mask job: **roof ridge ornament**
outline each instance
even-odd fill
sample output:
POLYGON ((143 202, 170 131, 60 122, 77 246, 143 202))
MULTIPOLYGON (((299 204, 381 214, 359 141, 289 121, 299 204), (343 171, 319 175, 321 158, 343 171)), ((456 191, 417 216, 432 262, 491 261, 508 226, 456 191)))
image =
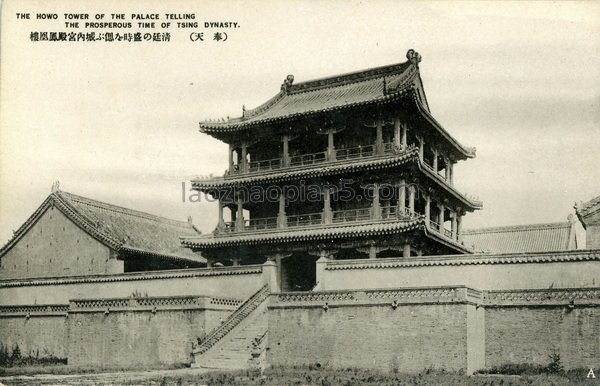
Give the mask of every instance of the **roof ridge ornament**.
POLYGON ((281 87, 281 91, 282 91, 287 94, 290 90, 292 86, 294 79, 294 75, 290 74, 288 74, 281 87))
POLYGON ((56 193, 60 191, 60 184, 59 180, 56 180, 52 185, 51 189, 51 193, 56 193))
POLYGON ((409 49, 407 52, 406 56, 408 60, 418 68, 418 66, 422 59, 420 54, 413 49, 409 49))

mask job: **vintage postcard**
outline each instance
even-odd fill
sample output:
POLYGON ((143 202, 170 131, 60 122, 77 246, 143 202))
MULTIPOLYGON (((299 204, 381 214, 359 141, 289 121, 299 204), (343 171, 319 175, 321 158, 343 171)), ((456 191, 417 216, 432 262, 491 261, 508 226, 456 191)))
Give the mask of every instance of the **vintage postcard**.
POLYGON ((201 384, 212 385, 553 384, 600 384, 600 6, 596 2, 295 1, 66 1, 5 0, 1 2, 0 61, 0 384, 201 384))

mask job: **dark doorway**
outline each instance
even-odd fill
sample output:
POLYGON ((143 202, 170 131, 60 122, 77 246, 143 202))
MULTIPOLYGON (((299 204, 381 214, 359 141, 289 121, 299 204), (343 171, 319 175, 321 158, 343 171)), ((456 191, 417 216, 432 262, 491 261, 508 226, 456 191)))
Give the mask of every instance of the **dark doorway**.
POLYGON ((304 253, 294 253, 290 256, 282 259, 281 288, 282 292, 291 291, 309 291, 313 289, 316 284, 316 263, 317 257, 304 253))

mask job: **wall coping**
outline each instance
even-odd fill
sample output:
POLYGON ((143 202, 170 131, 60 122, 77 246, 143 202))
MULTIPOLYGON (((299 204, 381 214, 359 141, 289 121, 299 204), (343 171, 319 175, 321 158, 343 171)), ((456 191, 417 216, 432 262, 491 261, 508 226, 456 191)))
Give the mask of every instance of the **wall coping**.
POLYGON ((346 306, 390 305, 394 307, 402 305, 425 304, 480 304, 482 295, 481 291, 463 286, 441 286, 437 287, 387 288, 360 290, 328 290, 302 293, 296 292, 284 292, 272 294, 269 308, 324 307, 324 308, 346 306))
POLYGON ((429 256, 421 257, 403 257, 391 258, 351 260, 332 260, 325 262, 325 270, 375 269, 396 268, 404 268, 428 266, 475 265, 486 264, 516 264, 560 262, 595 261, 600 261, 600 249, 594 250, 582 250, 547 252, 521 253, 493 254, 455 255, 429 256))
POLYGON ((573 308, 579 306, 600 306, 600 287, 588 288, 527 289, 521 290, 483 291, 463 286, 441 286, 439 287, 425 287, 358 290, 330 290, 310 292, 285 292, 271 294, 269 308, 304 308, 321 307, 325 309, 333 307, 360 306, 372 306, 391 305, 393 308, 404 305, 451 304, 470 304, 479 307, 537 307, 556 306, 573 308))
POLYGON ((0 318, 5 317, 13 317, 54 316, 65 316, 69 310, 69 304, 36 304, 32 305, 14 305, 0 306, 0 318))
POLYGON ((486 307, 525 306, 551 306, 555 305, 566 306, 586 305, 595 306, 600 306, 600 288, 555 288, 550 289, 505 290, 484 291, 483 295, 483 300, 486 307))
POLYGON ((52 315, 65 316, 69 313, 84 312, 127 311, 149 311, 195 309, 232 311, 238 308, 245 300, 232 298, 189 295, 191 296, 173 296, 113 298, 87 299, 71 299, 68 304, 0 305, 0 317, 31 316, 48 316, 52 315))
POLYGON ((130 281, 181 278, 215 276, 257 274, 262 273, 262 265, 248 265, 246 266, 226 267, 200 268, 173 270, 136 272, 114 274, 81 276, 61 277, 18 279, 0 280, 0 288, 28 286, 36 286, 64 284, 96 283, 130 281))

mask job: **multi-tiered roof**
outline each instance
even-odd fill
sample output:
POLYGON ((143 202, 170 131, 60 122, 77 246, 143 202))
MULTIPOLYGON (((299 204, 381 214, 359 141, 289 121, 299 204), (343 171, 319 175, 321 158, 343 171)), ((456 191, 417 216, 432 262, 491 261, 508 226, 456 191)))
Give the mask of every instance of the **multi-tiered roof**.
POLYGON ((329 191, 323 199, 323 215, 312 220, 308 213, 286 213, 289 203, 283 197, 278 212, 251 202, 222 199, 219 207, 220 223, 213 235, 183 239, 184 245, 203 251, 244 246, 281 249, 282 244, 324 243, 337 248, 349 240, 370 239, 370 245, 378 244, 380 239, 402 234, 429 239, 434 244, 441 245, 440 252, 469 252, 458 236, 462 214, 482 207, 481 203, 460 193, 453 185, 453 163, 475 157, 475 149, 463 146, 442 127, 431 115, 419 72, 420 55, 409 49, 406 62, 294 84, 293 75, 288 75, 276 96, 254 109, 247 110, 238 118, 200 123, 200 131, 230 145, 230 166, 223 177, 198 178, 192 181, 193 189, 219 197, 226 197, 225 192, 245 187, 315 183, 339 183, 340 179, 358 180, 357 190, 372 180, 376 185, 377 197, 373 202, 369 217, 329 209, 329 191), (397 186, 399 197, 379 203, 379 186, 387 182, 397 186), (239 215, 227 225, 222 219, 222 207, 228 207, 239 215), (246 210, 256 212, 240 222, 239 214, 246 210), (442 224, 452 217, 452 230, 446 229, 442 224), (433 210, 433 199, 437 200, 433 210), (339 218, 356 220, 343 221, 339 218))

